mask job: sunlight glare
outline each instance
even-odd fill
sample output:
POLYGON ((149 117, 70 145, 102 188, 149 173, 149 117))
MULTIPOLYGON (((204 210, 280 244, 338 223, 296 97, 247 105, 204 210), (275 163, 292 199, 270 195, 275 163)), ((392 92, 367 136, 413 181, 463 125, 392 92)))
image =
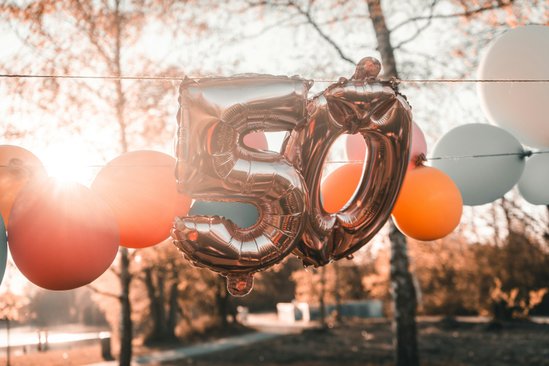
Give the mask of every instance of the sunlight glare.
POLYGON ((49 176, 57 179, 63 182, 77 182, 89 187, 96 174, 91 163, 93 158, 89 151, 86 150, 84 146, 74 142, 66 141, 60 144, 50 145, 41 157, 49 176))

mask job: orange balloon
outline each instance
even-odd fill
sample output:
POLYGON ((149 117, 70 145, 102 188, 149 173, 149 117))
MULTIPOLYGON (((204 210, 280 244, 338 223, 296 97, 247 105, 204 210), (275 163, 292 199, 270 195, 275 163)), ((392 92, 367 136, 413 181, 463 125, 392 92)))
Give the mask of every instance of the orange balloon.
POLYGON ((29 151, 21 147, 8 145, 0 145, 0 212, 7 227, 12 205, 20 191, 30 180, 37 179, 43 179, 47 177, 44 167, 39 159, 29 151))
POLYGON ((8 231, 10 252, 17 267, 33 283, 46 289, 55 290, 69 290, 88 284, 97 278, 111 265, 117 253, 119 238, 118 230, 113 212, 103 200, 88 188, 77 183, 60 182, 51 178, 30 183, 21 191, 13 206, 8 231))
POLYGON ((119 224, 121 245, 132 248, 142 248, 155 245, 169 237, 173 221, 176 216, 186 215, 189 209, 191 200, 187 197, 177 192, 175 173, 176 160, 171 156, 160 152, 143 150, 124 154, 109 162, 98 174, 93 183, 91 188, 101 196, 112 208, 119 224))
POLYGON ((450 177, 436 168, 422 166, 408 171, 392 213, 394 221, 401 232, 414 239, 426 241, 439 239, 449 234, 456 228, 460 221, 463 203, 460 191, 450 177))
POLYGON ((338 212, 345 207, 345 206, 353 196, 361 180, 363 172, 363 163, 352 163, 341 166, 329 174, 322 183, 321 188, 321 197, 324 210, 330 213, 334 213, 338 212))

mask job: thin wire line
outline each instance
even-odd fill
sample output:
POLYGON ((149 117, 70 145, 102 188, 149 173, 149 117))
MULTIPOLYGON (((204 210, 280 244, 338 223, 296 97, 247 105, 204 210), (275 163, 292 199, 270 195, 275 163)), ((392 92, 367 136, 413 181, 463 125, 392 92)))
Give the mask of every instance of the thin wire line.
MULTIPOLYGON (((490 157, 513 156, 530 157, 528 156, 539 154, 549 154, 549 150, 543 150, 539 151, 527 151, 515 153, 480 154, 456 156, 450 156, 428 157, 424 159, 428 161, 437 160, 454 160, 468 158, 483 158, 490 157)), ((131 165, 121 165, 111 166, 114 168, 126 168, 141 167, 145 166, 150 167, 175 167, 171 164, 158 164, 152 165, 133 164, 131 165)), ((324 162, 330 164, 363 164, 363 160, 331 160, 324 162)), ((92 164, 90 165, 66 165, 69 167, 94 168, 103 168, 109 164, 92 164)), ((0 167, 5 168, 7 167, 16 169, 20 168, 24 170, 25 166, 0 164, 0 167)), ((55 164, 45 164, 45 167, 52 166, 55 164)))
MULTIPOLYGON (((43 79, 47 78, 58 79, 81 79, 104 80, 120 80, 165 81, 197 80, 207 78, 208 76, 201 77, 193 76, 153 76, 125 75, 121 76, 109 75, 64 75, 42 74, 0 74, 0 78, 26 78, 43 79)), ((549 83, 549 79, 451 79, 393 79, 398 83, 549 83)), ((312 79, 316 82, 329 82, 334 83, 340 80, 322 79, 312 79)), ((388 80, 380 79, 379 81, 392 81, 388 80)))
MULTIPOLYGON (((484 154, 465 155, 459 156, 449 156, 427 157, 425 159, 426 161, 441 160, 454 160, 470 158, 485 158, 490 157, 513 156, 528 157, 532 155, 541 154, 548 154, 549 150, 543 150, 539 151, 527 151, 511 153, 506 153, 484 154)), ((330 160, 325 163, 342 164, 361 164, 364 162, 361 160, 330 160)))

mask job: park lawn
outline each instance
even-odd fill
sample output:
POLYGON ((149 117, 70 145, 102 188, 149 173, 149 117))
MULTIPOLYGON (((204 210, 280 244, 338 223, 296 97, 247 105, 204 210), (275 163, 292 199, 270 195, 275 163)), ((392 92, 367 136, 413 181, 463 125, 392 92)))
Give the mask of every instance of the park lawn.
MULTIPOLYGON (((234 366, 254 365, 271 366, 277 365, 292 366, 332 366, 339 365, 354 366, 393 365, 390 322, 383 320, 353 320, 325 331, 309 330, 297 335, 291 335, 225 352, 177 362, 167 363, 163 365, 234 366)), ((478 323, 419 321, 419 343, 421 364, 429 366, 439 365, 454 366, 473 365, 496 366, 534 365, 538 366, 549 365, 549 324, 538 324, 526 322, 504 323, 502 327, 490 327, 485 323, 478 323)))
MULTIPOLYGON (((241 366, 252 365, 273 366, 277 365, 292 366, 328 366, 343 365, 356 366, 393 365, 390 323, 386 320, 370 320, 354 319, 325 330, 306 330, 299 334, 292 334, 244 347, 197 358, 168 362, 163 366, 187 365, 210 366, 241 366)), ((549 324, 539 324, 524 322, 504 323, 501 328, 488 327, 487 323, 476 323, 429 321, 420 321, 418 325, 419 331, 419 343, 421 362, 423 366, 439 366, 491 365, 496 366, 526 365, 549 366, 549 324)), ((83 365, 101 361, 99 344, 60 350, 51 350, 40 353, 36 352, 12 357, 11 366, 60 365, 83 365)), ((142 347, 135 347, 134 354, 139 354, 188 345, 187 341, 181 344, 173 344, 153 349, 142 347)), ((0 356, 0 365, 5 364, 5 354, 0 356)))

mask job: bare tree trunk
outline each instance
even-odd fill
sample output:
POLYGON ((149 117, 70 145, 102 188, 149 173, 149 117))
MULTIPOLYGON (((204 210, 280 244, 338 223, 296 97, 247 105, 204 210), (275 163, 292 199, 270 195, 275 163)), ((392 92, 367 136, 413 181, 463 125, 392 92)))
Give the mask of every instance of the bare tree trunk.
POLYGON ((176 339, 175 333, 175 329, 177 324, 177 316, 180 311, 178 300, 179 294, 177 275, 176 271, 174 269, 174 273, 170 287, 169 300, 169 306, 167 324, 167 337, 171 339, 176 339))
MULTIPOLYGON (((391 257, 391 276, 394 312, 393 323, 393 341, 395 348, 396 366, 414 366, 419 365, 419 356, 417 346, 416 308, 417 304, 416 293, 408 266, 407 245, 405 236, 397 229, 392 221, 390 225, 391 257)), ((385 77, 398 77, 396 62, 388 28, 386 24, 384 15, 381 5, 381 0, 366 0, 376 37, 384 71, 385 77)))
POLYGON ((395 362, 397 366, 402 366, 406 365, 413 366, 419 365, 419 358, 417 346, 417 332, 415 316, 416 312, 416 295, 411 274, 408 268, 408 261, 406 239, 399 231, 393 223, 390 228, 391 250, 391 281, 394 307, 393 324, 394 333, 393 336, 393 342, 395 346, 395 362))
POLYGON ((129 291, 131 279, 131 276, 129 272, 129 260, 128 249, 124 247, 120 247, 120 273, 121 289, 122 293, 120 297, 121 307, 120 338, 119 365, 122 366, 130 366, 132 355, 132 330, 131 309, 131 305, 129 297, 129 291))
POLYGON ((220 322, 220 325, 223 329, 228 327, 227 315, 228 317, 228 296, 226 288, 225 279, 219 275, 216 281, 216 294, 215 292, 217 309, 220 322))
POLYGON ((324 266, 320 268, 320 281, 319 302, 320 320, 322 329, 323 328, 327 328, 326 317, 326 312, 325 301, 326 279, 325 275, 326 267, 324 266))
POLYGON ((144 279, 149 299, 149 313, 153 324, 151 332, 147 335, 146 342, 151 343, 161 341, 168 337, 166 316, 164 306, 164 293, 163 289, 164 283, 164 277, 160 269, 158 274, 156 284, 153 278, 153 270, 149 267, 144 270, 145 277, 144 279))
MULTIPOLYGON (((133 335, 131 315, 130 290, 131 276, 129 268, 130 266, 130 261, 127 248, 120 247, 120 272, 121 294, 120 298, 121 304, 120 340, 119 361, 119 366, 130 366, 132 355, 132 341, 133 335)), ((117 119, 120 129, 120 141, 122 152, 126 153, 128 149, 126 137, 126 125, 124 113, 125 105, 125 97, 123 91, 121 80, 119 79, 115 81, 116 89, 116 113, 117 119)), ((115 73, 118 77, 122 75, 121 68, 121 34, 122 20, 120 14, 120 0, 115 0, 115 34, 114 61, 115 73)))
POLYGON ((341 315, 342 309, 340 291, 340 271, 339 264, 337 261, 333 263, 333 266, 335 274, 334 294, 336 306, 336 315, 335 319, 336 323, 341 323, 342 319, 342 313, 341 315))

